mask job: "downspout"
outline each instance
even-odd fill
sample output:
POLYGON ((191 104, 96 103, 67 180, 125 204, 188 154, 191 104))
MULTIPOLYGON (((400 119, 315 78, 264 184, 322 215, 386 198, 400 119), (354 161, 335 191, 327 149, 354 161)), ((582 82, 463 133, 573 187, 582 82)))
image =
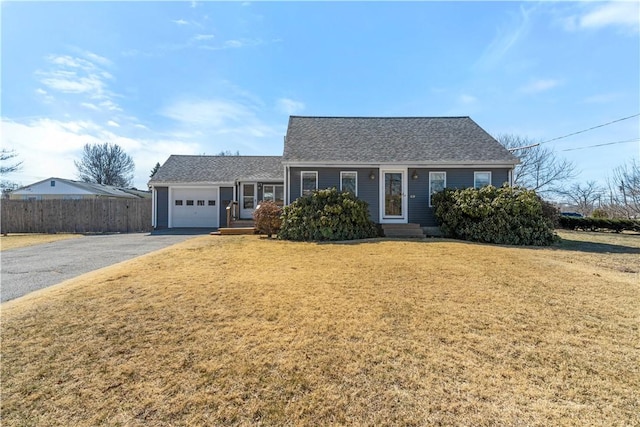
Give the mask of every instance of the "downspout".
POLYGON ((157 228, 156 227, 157 219, 157 214, 156 210, 157 204, 157 194, 156 190, 154 186, 151 186, 152 196, 152 216, 151 220, 152 224, 151 224, 153 229, 157 228))

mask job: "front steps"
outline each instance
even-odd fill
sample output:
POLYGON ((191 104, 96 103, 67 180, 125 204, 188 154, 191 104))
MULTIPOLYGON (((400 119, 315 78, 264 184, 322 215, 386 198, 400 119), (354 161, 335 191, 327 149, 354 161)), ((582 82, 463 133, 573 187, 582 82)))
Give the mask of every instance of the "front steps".
POLYGON ((219 228, 217 232, 212 232, 211 235, 248 235, 256 233, 255 224, 254 220, 245 220, 240 219, 232 221, 231 227, 223 227, 219 228))
POLYGON ((384 237, 401 238, 424 238, 425 236, 423 229, 421 228, 419 224, 409 223, 405 223, 401 224, 383 224, 381 225, 384 237))

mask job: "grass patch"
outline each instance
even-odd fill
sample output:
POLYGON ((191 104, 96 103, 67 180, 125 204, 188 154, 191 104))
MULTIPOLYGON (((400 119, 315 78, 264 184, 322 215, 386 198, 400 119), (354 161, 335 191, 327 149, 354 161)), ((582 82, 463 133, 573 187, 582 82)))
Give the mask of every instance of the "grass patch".
POLYGON ((453 425, 631 425, 638 422, 640 380, 638 334, 639 275, 616 268, 621 262, 640 270, 637 243, 614 244, 620 252, 598 253, 581 250, 577 242, 544 249, 504 247, 443 240, 416 242, 378 240, 352 244, 320 244, 277 241, 251 236, 209 237, 205 236, 69 281, 67 285, 2 305, 2 425, 453 425), (603 261, 594 265, 592 255, 603 261))
POLYGON ((15 233, 17 234, 0 235, 0 251, 8 250, 18 248, 54 242, 56 241, 82 237, 80 234, 39 234, 35 233, 23 234, 15 233))

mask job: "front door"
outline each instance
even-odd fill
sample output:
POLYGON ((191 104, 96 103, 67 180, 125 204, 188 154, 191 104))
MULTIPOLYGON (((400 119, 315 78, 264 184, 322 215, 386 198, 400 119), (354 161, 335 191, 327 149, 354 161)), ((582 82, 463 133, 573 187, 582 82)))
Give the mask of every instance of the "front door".
POLYGON ((384 223, 396 222, 401 223, 406 222, 407 215, 406 183, 406 171, 402 170, 381 170, 381 222, 384 223))
POLYGON ((252 218, 253 213, 255 209, 257 202, 257 196, 256 183, 244 183, 241 185, 240 198, 240 218, 244 219, 248 219, 252 218))

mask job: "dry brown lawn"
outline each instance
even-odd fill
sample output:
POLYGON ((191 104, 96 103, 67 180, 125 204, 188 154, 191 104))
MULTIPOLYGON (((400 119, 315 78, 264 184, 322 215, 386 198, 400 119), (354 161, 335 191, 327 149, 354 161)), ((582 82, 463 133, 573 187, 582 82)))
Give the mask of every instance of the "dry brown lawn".
POLYGON ((607 426, 640 425, 639 301, 640 237, 562 233, 567 240, 554 248, 539 249, 483 245, 445 240, 407 241, 376 240, 351 244, 319 244, 272 241, 256 236, 200 237, 113 267, 94 272, 43 292, 2 305, 2 425, 90 426, 95 425, 332 425, 607 426))
POLYGON ((0 251, 47 243, 55 242, 56 241, 82 237, 80 234, 41 234, 34 233, 30 234, 16 234, 0 235, 0 251))

